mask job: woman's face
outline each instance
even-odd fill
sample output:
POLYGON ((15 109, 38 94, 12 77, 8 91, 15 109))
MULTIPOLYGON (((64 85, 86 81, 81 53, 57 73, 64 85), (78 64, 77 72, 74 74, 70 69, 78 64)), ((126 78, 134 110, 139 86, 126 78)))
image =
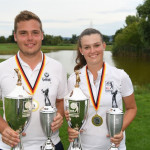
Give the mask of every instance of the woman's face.
POLYGON ((106 44, 103 42, 102 41, 101 36, 98 34, 92 34, 90 35, 86 35, 81 38, 81 48, 79 48, 81 54, 83 54, 85 59, 87 63, 87 65, 101 65, 103 62, 103 53, 106 47, 106 44))

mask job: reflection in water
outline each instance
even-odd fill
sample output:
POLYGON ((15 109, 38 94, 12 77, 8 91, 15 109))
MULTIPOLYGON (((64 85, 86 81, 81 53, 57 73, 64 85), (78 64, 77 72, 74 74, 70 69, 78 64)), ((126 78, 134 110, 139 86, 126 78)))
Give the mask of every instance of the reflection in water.
POLYGON ((121 68, 125 70, 129 75, 131 79, 134 84, 138 84, 143 85, 141 84, 146 84, 150 83, 150 61, 141 59, 140 58, 136 58, 120 57, 114 57, 112 58, 114 61, 115 65, 117 68, 121 68))

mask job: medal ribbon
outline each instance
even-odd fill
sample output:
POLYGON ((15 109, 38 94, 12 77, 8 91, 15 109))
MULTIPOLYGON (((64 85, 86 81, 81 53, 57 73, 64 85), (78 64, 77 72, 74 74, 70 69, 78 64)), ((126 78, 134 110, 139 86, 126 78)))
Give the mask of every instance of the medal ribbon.
POLYGON ((103 63, 103 64, 102 72, 101 76, 101 80, 100 81, 98 94, 96 102, 95 102, 92 90, 89 78, 87 70, 88 69, 86 65, 86 78, 89 92, 92 103, 96 111, 99 109, 100 102, 101 98, 102 90, 104 82, 106 67, 105 63, 103 63))
POLYGON ((29 90, 31 94, 34 94, 37 88, 42 75, 43 71, 45 67, 45 56, 43 53, 43 59, 40 70, 38 74, 37 78, 34 84, 33 89, 24 71, 18 58, 17 53, 15 57, 16 63, 21 74, 29 90))

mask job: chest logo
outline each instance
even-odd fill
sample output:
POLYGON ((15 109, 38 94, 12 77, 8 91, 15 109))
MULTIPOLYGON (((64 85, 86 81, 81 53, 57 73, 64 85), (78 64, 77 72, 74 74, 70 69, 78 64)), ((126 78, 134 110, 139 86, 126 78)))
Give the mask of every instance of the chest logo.
POLYGON ((44 78, 43 76, 42 81, 47 81, 51 83, 51 77, 50 79, 49 74, 50 73, 46 72, 44 74, 44 78))
POLYGON ((105 81, 105 91, 108 92, 112 92, 114 88, 114 84, 113 81, 105 81))

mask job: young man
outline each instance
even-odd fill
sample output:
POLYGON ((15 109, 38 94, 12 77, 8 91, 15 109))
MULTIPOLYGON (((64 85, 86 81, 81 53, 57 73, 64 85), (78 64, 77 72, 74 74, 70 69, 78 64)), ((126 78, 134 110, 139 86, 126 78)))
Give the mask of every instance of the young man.
MULTIPOLYGON (((10 93, 15 87, 17 82, 17 76, 14 70, 16 68, 23 72, 22 75, 22 84, 25 90, 33 95, 33 105, 32 116, 29 124, 27 128, 23 134, 22 140, 24 148, 24 150, 40 150, 42 145, 43 145, 47 138, 44 133, 41 126, 40 122, 39 111, 42 107, 46 105, 45 99, 45 95, 44 91, 47 91, 46 96, 50 102, 52 106, 57 106, 57 114, 51 126, 53 133, 51 138, 57 150, 63 150, 62 144, 60 141, 58 129, 60 128, 63 122, 63 114, 64 116, 63 107, 63 97, 66 95, 67 89, 66 79, 67 80, 66 74, 61 64, 55 60, 51 59, 46 56, 41 51, 41 46, 43 38, 43 33, 41 20, 34 13, 27 11, 23 11, 16 16, 14 26, 14 38, 18 45, 19 49, 17 55, 5 61, 0 64, 0 70, 2 71, 0 74, 0 96, 4 101, 4 97, 10 93)), ((0 149, 5 150, 9 150, 10 146, 14 147, 20 142, 18 133, 10 128, 4 119, 0 115, 0 149)))

